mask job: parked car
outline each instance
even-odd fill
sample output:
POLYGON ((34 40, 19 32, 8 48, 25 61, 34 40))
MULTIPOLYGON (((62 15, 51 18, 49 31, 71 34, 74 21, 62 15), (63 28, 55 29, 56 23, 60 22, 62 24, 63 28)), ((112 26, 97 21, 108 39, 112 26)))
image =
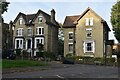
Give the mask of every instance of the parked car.
POLYGON ((62 58, 62 63, 65 64, 74 64, 74 60, 66 59, 68 58, 62 58))

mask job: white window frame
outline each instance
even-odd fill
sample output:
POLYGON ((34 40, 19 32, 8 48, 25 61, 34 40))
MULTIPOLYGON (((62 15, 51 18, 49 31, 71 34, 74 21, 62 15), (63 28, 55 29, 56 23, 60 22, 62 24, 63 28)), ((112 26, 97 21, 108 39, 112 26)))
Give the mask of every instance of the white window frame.
POLYGON ((36 30, 36 35, 40 35, 44 35, 44 27, 37 27, 36 30), (39 34, 39 28, 41 28, 41 33, 39 34))
POLYGON ((23 36, 23 28, 18 28, 16 33, 18 33, 15 35, 19 36, 23 36))
POLYGON ((92 28, 87 28, 86 31, 86 36, 87 38, 91 38, 92 36, 92 28), (88 36, 88 33, 91 32, 91 36, 88 36))
POLYGON ((71 51, 70 52, 69 45, 72 45, 73 48, 73 43, 68 43, 68 51, 69 53, 73 53, 73 50, 71 51))
POLYGON ((93 18, 90 18, 90 26, 93 26, 93 18))
POLYGON ((19 18, 19 25, 23 24, 23 18, 19 18))
POLYGON ((94 22, 94 21, 93 17, 89 18, 85 18, 85 25, 88 26, 93 26, 94 22))
POLYGON ((69 32, 68 34, 68 38, 69 40, 73 40, 74 39, 70 39, 70 35, 71 33, 74 37, 73 32, 69 32))
POLYGON ((43 46, 44 44, 44 38, 42 37, 39 37, 35 38, 35 48, 37 48, 37 38, 39 41, 40 44, 42 39, 42 42, 43 46))
POLYGON ((42 23, 43 19, 43 17, 42 16, 38 16, 38 23, 42 23))
POLYGON ((89 18, 85 18, 85 25, 88 26, 89 26, 89 18))
POLYGON ((89 40, 91 41, 84 41, 83 45, 83 49, 84 53, 89 53, 90 52, 94 53, 95 51, 95 44, 94 40, 89 40), (88 43, 93 43, 91 44, 92 46, 92 50, 91 51, 87 51, 86 47, 87 49, 87 45, 86 44, 88 43))
POLYGON ((32 35, 32 28, 30 27, 28 28, 27 29, 27 35, 30 36, 32 35), (29 35, 28 30, 29 30, 31 29, 31 33, 29 35))
POLYGON ((23 40, 24 39, 19 38, 15 39, 15 49, 23 49, 23 40), (17 40, 19 40, 19 48, 17 48, 17 40), (20 41, 22 41, 22 44, 20 44, 20 41))

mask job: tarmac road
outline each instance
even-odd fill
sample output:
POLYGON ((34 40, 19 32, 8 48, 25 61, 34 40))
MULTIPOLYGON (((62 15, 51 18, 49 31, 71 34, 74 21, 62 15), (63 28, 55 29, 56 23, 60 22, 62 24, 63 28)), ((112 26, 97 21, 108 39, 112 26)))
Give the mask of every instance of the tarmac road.
POLYGON ((12 73, 4 74, 1 76, 4 78, 60 78, 64 79, 65 78, 118 78, 120 74, 118 72, 118 67, 108 66, 101 66, 91 65, 75 64, 71 65, 73 64, 63 64, 59 63, 61 64, 54 64, 53 68, 47 70, 39 71, 40 70, 36 71, 28 72, 12 73))

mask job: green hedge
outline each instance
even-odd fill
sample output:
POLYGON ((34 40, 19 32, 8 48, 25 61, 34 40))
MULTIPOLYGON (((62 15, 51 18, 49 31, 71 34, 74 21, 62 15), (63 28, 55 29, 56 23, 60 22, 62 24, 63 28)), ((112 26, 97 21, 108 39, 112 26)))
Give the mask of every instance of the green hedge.
MULTIPOLYGON (((86 57, 82 56, 73 56, 69 55, 65 57, 67 58, 66 59, 74 61, 75 63, 88 64, 95 64, 95 61, 97 61, 101 63, 102 66, 104 63, 104 58, 95 57, 97 58, 92 57, 88 57, 84 56, 86 57)), ((106 58, 106 61, 107 65, 114 65, 115 63, 115 58, 106 58)))

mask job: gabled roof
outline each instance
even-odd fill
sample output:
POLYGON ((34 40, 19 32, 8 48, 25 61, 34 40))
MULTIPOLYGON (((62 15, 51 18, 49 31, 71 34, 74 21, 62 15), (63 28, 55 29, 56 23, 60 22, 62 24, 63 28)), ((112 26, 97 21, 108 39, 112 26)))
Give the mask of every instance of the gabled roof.
POLYGON ((68 27, 66 28, 71 27, 75 27, 76 25, 75 26, 74 21, 81 15, 76 15, 74 16, 66 16, 65 20, 63 24, 63 28, 68 27))
POLYGON ((74 24, 77 24, 78 21, 89 11, 93 12, 95 15, 101 19, 101 21, 106 21, 103 19, 96 13, 89 7, 79 16, 79 18, 74 21, 74 24))
POLYGON ((23 13, 19 12, 19 13, 13 22, 13 23, 17 23, 16 22, 19 18, 21 15, 25 21, 25 16, 27 16, 23 13))
POLYGON ((36 18, 37 18, 40 13, 42 13, 45 18, 47 22, 51 22, 50 21, 51 16, 43 11, 39 9, 34 18, 33 17, 33 22, 34 22, 36 18))
POLYGON ((31 23, 29 21, 31 20, 32 21, 36 14, 30 14, 26 15, 25 21, 27 25, 28 24, 31 23))
POLYGON ((63 28, 72 28, 76 27, 76 25, 78 22, 89 10, 93 12, 96 16, 100 18, 102 23, 104 24, 106 30, 107 29, 109 32, 110 30, 110 29, 107 24, 107 22, 103 19, 96 13, 89 7, 80 15, 74 16, 66 16, 63 26, 63 28))
POLYGON ((25 24, 33 24, 36 19, 41 12, 46 20, 46 23, 51 24, 55 26, 59 27, 59 25, 55 20, 55 23, 52 23, 51 20, 51 16, 43 11, 42 10, 38 10, 38 12, 34 14, 25 14, 20 12, 15 19, 13 23, 17 23, 16 22, 19 18, 21 15, 25 21, 25 24), (31 22, 28 21, 32 20, 31 21, 31 22))

